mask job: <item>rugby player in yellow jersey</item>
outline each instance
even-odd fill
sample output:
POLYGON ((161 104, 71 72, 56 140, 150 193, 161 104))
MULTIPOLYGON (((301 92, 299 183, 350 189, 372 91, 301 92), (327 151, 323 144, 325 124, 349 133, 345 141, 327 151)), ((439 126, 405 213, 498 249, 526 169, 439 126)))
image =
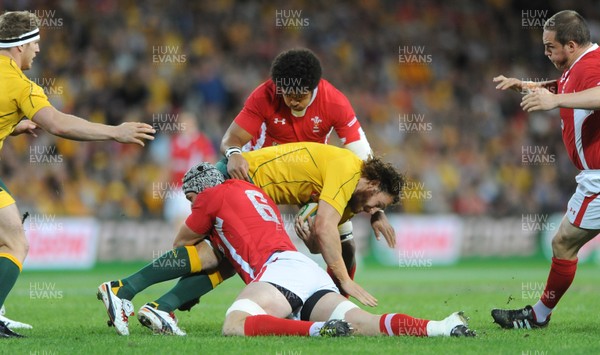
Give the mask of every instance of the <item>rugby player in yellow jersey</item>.
MULTIPOLYGON (((361 212, 373 214, 398 201, 405 179, 393 167, 377 158, 373 158, 363 161, 347 149, 318 143, 301 142, 279 145, 242 153, 249 164, 249 177, 278 204, 303 204, 313 201, 319 201, 319 207, 313 224, 312 235, 305 235, 303 239, 312 252, 321 252, 325 261, 340 281, 341 288, 365 305, 376 306, 377 300, 350 278, 341 254, 341 244, 337 227, 342 222, 361 212)), ((99 298, 103 300, 110 318, 118 334, 128 335, 128 317, 133 314, 133 306, 130 301, 138 293, 152 284, 184 276, 174 288, 160 298, 143 306, 137 314, 141 322, 156 332, 180 335, 186 334, 178 328, 173 311, 177 309, 188 309, 201 296, 234 273, 223 270, 207 274, 202 271, 202 255, 192 246, 198 241, 184 224, 174 243, 175 248, 136 273, 124 279, 102 283, 99 288, 99 298)), ((221 171, 226 173, 226 164, 222 164, 221 171)), ((183 187, 185 194, 187 182, 185 177, 183 187)))
MULTIPOLYGON (((35 135, 34 130, 39 127, 56 136, 79 141, 94 141, 113 140, 123 143, 134 143, 144 146, 143 139, 152 140, 155 130, 148 124, 130 122, 115 126, 92 123, 78 117, 60 112, 51 105, 42 89, 24 75, 23 71, 31 68, 33 60, 39 51, 40 32, 38 26, 39 21, 35 14, 25 11, 3 13, 0 18, 0 150, 7 136, 25 133, 35 135)), ((28 250, 28 243, 25 236, 20 215, 14 200, 5 185, 0 180, 0 306, 3 306, 5 299, 17 280, 28 250)), ((21 337, 9 327, 31 327, 26 324, 12 321, 0 314, 0 337, 21 337)))

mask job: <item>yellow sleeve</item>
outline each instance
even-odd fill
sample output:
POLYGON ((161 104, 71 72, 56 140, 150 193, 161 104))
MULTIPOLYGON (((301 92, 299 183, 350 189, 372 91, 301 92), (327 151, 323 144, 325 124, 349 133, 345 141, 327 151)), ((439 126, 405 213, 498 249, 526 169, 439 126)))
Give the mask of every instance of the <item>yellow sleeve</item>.
POLYGON ((18 94, 17 100, 20 110, 27 118, 32 119, 35 114, 42 108, 51 106, 46 95, 41 87, 32 81, 26 81, 24 80, 17 90, 18 94))
POLYGON ((362 162, 359 158, 353 159, 345 159, 342 157, 327 161, 325 173, 323 177, 323 188, 318 199, 323 200, 333 206, 342 217, 347 205, 357 185, 361 175, 361 167, 362 162))

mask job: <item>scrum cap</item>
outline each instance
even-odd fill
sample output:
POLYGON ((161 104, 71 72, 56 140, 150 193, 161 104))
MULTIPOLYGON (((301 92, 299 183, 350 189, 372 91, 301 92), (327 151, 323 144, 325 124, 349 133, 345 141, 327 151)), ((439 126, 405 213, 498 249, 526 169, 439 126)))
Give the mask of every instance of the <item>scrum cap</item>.
POLYGON ((225 179, 224 175, 213 165, 207 162, 203 162, 196 165, 189 169, 184 176, 182 182, 183 182, 182 187, 184 193, 186 194, 189 192, 199 193, 207 189, 223 183, 225 179))

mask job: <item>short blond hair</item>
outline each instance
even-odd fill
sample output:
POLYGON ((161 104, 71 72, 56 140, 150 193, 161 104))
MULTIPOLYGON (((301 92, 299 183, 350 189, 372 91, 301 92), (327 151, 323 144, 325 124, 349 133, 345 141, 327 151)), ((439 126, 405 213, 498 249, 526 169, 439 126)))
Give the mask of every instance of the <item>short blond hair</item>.
POLYGON ((39 27, 40 19, 35 14, 28 11, 16 11, 14 12, 7 12, 1 15, 0 16, 0 40, 12 39, 18 37, 39 27))

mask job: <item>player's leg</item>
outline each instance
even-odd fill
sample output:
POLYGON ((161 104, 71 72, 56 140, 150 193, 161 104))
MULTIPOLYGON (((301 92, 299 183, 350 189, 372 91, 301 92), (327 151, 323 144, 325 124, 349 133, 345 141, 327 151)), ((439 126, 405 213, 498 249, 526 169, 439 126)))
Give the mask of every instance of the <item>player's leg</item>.
POLYGON ((218 263, 218 258, 207 243, 203 242, 193 246, 178 247, 156 259, 136 273, 124 279, 102 283, 98 289, 98 298, 103 301, 110 319, 109 325, 114 325, 118 335, 129 335, 128 324, 129 317, 135 313, 131 300, 139 292, 151 285, 201 271, 205 268, 214 268, 218 263))
POLYGON ((552 242, 553 256, 550 270, 545 289, 540 299, 533 307, 534 313, 538 322, 546 322, 552 311, 563 296, 567 291, 575 277, 578 261, 577 254, 581 248, 598 234, 598 230, 588 230, 577 227, 571 224, 567 218, 564 218, 555 237, 552 242))
POLYGON ((144 267, 137 272, 123 279, 113 282, 116 293, 118 297, 130 300, 138 293, 150 286, 154 284, 173 279, 193 273, 201 272, 204 269, 215 267, 218 262, 211 248, 204 248, 205 243, 200 243, 196 245, 178 247, 172 250, 167 252, 144 267))
POLYGON ((332 321, 304 321, 283 318, 290 315, 292 308, 286 296, 282 293, 282 289, 266 282, 252 282, 246 287, 228 310, 223 327, 223 335, 230 336, 266 336, 270 335, 287 336, 345 336, 350 334, 350 329, 347 323, 338 320, 332 321))
POLYGON ((504 328, 536 328, 545 327, 549 322, 552 311, 569 288, 575 277, 578 262, 577 253, 583 246, 598 234, 599 230, 585 229, 574 226, 566 215, 562 221, 557 232, 552 241, 553 257, 545 288, 539 300, 533 307, 529 305, 522 309, 510 310, 493 309, 492 314, 494 321, 504 328))
MULTIPOLYGON (((24 233, 23 226, 20 217, 19 212, 14 200, 8 193, 0 180, 0 306, 3 306, 5 300, 15 284, 18 277, 22 269, 22 265, 26 257, 28 250, 28 243, 24 233)), ((0 333, 6 336, 11 336, 15 337, 19 335, 11 331, 6 326, 5 322, 0 321, 0 333)))
MULTIPOLYGON (((211 290, 226 279, 234 275, 235 271, 229 262, 225 259, 220 260, 218 264, 218 270, 214 271, 214 267, 217 256, 213 253, 209 265, 213 267, 204 272, 197 274, 190 274, 182 277, 172 289, 159 298, 142 306, 138 312, 138 319, 140 323, 154 332, 162 334, 185 336, 185 332, 179 328, 177 319, 174 313, 175 309, 186 310, 190 310, 195 304, 199 303, 199 298, 211 290)), ((201 243, 202 251, 198 253, 204 256, 203 260, 209 260, 208 250, 212 252, 212 248, 209 243, 201 243)))
POLYGON ((279 318, 295 316, 296 319, 297 314, 291 315, 292 312, 297 312, 312 294, 322 289, 326 291, 333 291, 337 290, 331 279, 327 275, 316 263, 301 253, 294 251, 285 251, 273 255, 266 264, 256 282, 249 284, 230 309, 224 328, 224 334, 253 336, 268 335, 330 336, 346 336, 351 334, 351 329, 347 322, 339 320, 325 321, 302 321, 279 318))
POLYGON ((306 303, 303 310, 303 319, 308 316, 310 320, 321 321, 331 319, 343 319, 350 323, 356 334, 369 336, 382 335, 397 336, 401 335, 408 336, 475 336, 475 332, 469 329, 465 318, 461 312, 455 312, 443 320, 437 321, 417 318, 404 314, 394 313, 375 315, 363 310, 337 293, 330 292, 325 294, 317 295, 318 299, 309 299, 306 303))
POLYGON ((190 310, 193 306, 199 302, 199 298, 213 289, 231 276, 235 275, 235 271, 227 259, 222 259, 219 264, 217 269, 195 274, 187 275, 181 278, 173 288, 152 303, 156 308, 167 312, 171 312, 177 309, 182 310, 190 310))

